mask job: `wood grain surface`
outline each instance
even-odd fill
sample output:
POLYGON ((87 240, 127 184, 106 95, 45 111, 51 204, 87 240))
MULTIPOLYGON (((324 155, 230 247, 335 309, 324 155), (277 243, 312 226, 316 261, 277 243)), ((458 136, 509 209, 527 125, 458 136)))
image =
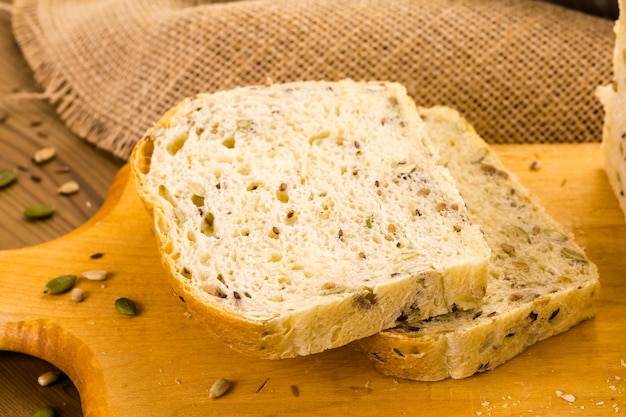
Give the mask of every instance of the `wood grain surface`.
MULTIPOLYGON (((0 190, 0 249, 18 248, 38 244, 63 235, 84 223, 95 214, 102 204, 115 174, 123 163, 102 152, 78 138, 69 131, 55 113, 54 108, 43 100, 29 97, 31 93, 39 93, 42 89, 34 80, 31 72, 11 34, 10 12, 0 10, 0 168, 18 168, 19 182, 5 190, 0 190), (22 213, 25 207, 40 202, 53 204, 58 211, 50 221, 36 223, 26 222, 22 213), (32 163, 31 156, 40 148, 50 146, 57 148, 57 157, 48 164, 38 166, 32 163), (60 196, 56 191, 58 186, 69 180, 77 181, 82 186, 78 194, 68 197, 60 196)), ((82 415, 79 394, 71 380, 66 377, 53 385, 43 388, 36 383, 39 374, 56 369, 49 362, 21 353, 0 350, 0 416, 30 416, 39 405, 54 404, 58 417, 78 417, 82 415)), ((6 0, 1 0, 0 6, 11 4, 6 0)), ((3 291, 19 286, 19 281, 3 291)))
POLYGON ((148 217, 137 196, 126 166, 119 171, 102 209, 82 227, 48 243, 0 252, 0 288, 15 287, 3 297, 0 318, 0 349, 24 352, 55 364, 73 380, 80 393, 85 416, 129 416, 139 414, 161 416, 246 415, 450 415, 507 415, 511 408, 518 415, 568 415, 573 412, 596 416, 616 414, 616 410, 626 410, 626 352, 626 321, 622 316, 626 303, 626 286, 621 277, 626 265, 624 254, 625 224, 602 171, 598 144, 574 145, 506 145, 494 147, 504 161, 540 197, 550 212, 567 228, 573 231, 601 272, 603 288, 596 317, 559 336, 537 344, 512 361, 492 371, 463 380, 422 383, 389 378, 378 373, 364 357, 349 346, 308 357, 279 361, 265 361, 242 356, 206 334, 165 283, 148 217), (81 280, 78 285, 88 292, 87 300, 76 304, 67 297, 42 294, 44 284, 53 276, 101 268, 110 272, 110 278, 103 282, 81 280), (140 313, 134 317, 123 316, 113 308, 114 300, 122 295, 137 301, 140 313), (214 380, 224 377, 236 383, 224 398, 209 400, 208 391, 214 380), (528 169, 532 160, 542 160, 542 169, 537 172, 528 169), (406 406, 419 397, 421 412, 406 406), (572 396, 573 403, 558 396, 558 392, 572 396), (102 258, 92 259, 91 254, 102 252, 102 258))
POLYGON ((499 369, 464 380, 421 383, 388 378, 377 373, 366 359, 348 347, 305 358, 276 362, 259 361, 238 355, 204 333, 164 283, 146 218, 128 182, 122 163, 76 137, 65 126, 48 103, 28 95, 40 90, 10 33, 10 14, 0 10, 0 167, 18 167, 18 182, 0 192, 0 287, 5 293, 0 299, 0 416, 30 416, 37 406, 51 403, 59 416, 331 415, 512 416, 611 416, 626 413, 626 319, 626 283, 622 278, 626 269, 626 226, 602 171, 598 145, 519 145, 494 147, 503 160, 542 201, 555 218, 574 233, 598 267, 603 281, 597 316, 566 333, 535 345, 499 369), (112 276, 102 283, 80 282, 89 294, 83 303, 71 303, 66 296, 54 297, 42 294, 43 284, 53 275, 96 267, 110 270, 112 276), (51 203, 58 209, 51 219, 36 222, 27 221, 21 213, 26 206, 39 202, 51 203), (137 317, 120 316, 111 303, 119 295, 131 296, 140 304, 137 317), (224 398, 208 400, 208 389, 216 377, 231 378, 236 384, 224 398), (57 158, 43 166, 32 164, 31 157, 36 150, 50 145, 57 149, 57 158), (67 375, 50 387, 40 387, 35 380, 39 374, 58 367, 67 375), (55 189, 68 179, 78 181, 82 189, 72 197, 60 196, 55 189), (542 169, 536 172, 528 169, 532 160, 542 160, 542 169), (98 260, 89 256, 98 250, 105 254, 98 260), (570 394, 575 401, 568 402, 557 393, 570 394))

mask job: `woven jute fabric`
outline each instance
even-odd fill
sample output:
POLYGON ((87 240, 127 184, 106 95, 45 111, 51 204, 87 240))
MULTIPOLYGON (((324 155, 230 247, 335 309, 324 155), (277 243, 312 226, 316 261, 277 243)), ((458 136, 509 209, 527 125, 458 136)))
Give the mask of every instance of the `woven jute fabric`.
POLYGON ((242 85, 313 79, 389 80, 403 83, 419 106, 446 105, 460 110, 489 143, 537 142, 584 142, 601 140, 603 110, 594 93, 597 86, 610 82, 612 49, 614 43, 613 22, 542 2, 522 0, 271 0, 218 2, 183 0, 15 0, 12 20, 15 37, 38 81, 66 124, 80 136, 125 159, 138 139, 167 110, 189 95, 242 85))

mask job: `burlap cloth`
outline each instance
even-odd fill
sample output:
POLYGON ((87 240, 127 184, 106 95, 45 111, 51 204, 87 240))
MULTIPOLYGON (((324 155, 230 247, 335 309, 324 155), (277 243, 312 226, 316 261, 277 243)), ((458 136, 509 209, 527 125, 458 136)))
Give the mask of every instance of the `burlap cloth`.
POLYGON ((274 82, 310 79, 384 79, 403 83, 419 105, 447 105, 459 109, 488 141, 494 143, 529 142, 573 142, 600 141, 603 111, 594 93, 596 86, 610 82, 612 49, 614 44, 613 22, 545 3, 526 0, 267 0, 224 2, 180 0, 14 0, 12 21, 15 37, 37 79, 67 125, 80 136, 124 159, 134 144, 159 116, 186 96, 242 85, 263 83, 270 77, 274 82))

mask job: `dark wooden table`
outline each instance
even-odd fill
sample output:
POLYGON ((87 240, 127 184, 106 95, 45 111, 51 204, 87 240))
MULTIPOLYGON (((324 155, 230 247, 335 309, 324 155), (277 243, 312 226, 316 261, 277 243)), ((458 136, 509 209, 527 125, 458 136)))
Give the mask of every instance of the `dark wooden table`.
MULTIPOLYGON (((18 182, 0 191, 0 250, 30 246, 59 237, 81 225, 95 213, 101 205, 114 176, 124 162, 117 160, 77 137, 68 130, 56 114, 53 107, 44 100, 26 98, 25 94, 41 91, 12 36, 10 14, 0 9, 0 168, 12 168, 18 170, 18 182), (27 221, 23 214, 24 208, 37 203, 48 203, 57 208, 53 218, 40 222, 27 221), (57 151, 56 158, 43 165, 32 163, 31 157, 39 148, 54 147, 57 151), (68 181, 77 181, 81 189, 74 195, 64 196, 57 193, 57 187, 68 181)), ((47 387, 40 386, 37 381, 38 375, 56 368, 45 361, 15 352, 0 351, 0 416, 30 416, 38 406, 49 404, 54 406, 58 416, 74 417, 82 415, 79 394, 69 378, 62 378, 56 383, 47 387)))

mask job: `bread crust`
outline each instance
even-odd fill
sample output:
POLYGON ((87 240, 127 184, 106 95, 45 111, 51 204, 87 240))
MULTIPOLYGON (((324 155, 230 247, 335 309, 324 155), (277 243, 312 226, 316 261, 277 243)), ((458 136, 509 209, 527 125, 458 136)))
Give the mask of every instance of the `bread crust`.
MULTIPOLYGON (((152 217, 161 257, 170 285, 194 317, 211 333, 223 339, 226 344, 238 351, 261 358, 277 359, 309 354, 344 345, 356 339, 374 334, 393 325, 398 317, 415 310, 423 318, 445 313, 453 309, 474 307, 484 294, 489 251, 476 228, 475 235, 481 238, 474 241, 476 248, 467 248, 475 257, 460 258, 441 268, 426 264, 397 279, 336 294, 285 314, 270 313, 258 316, 238 312, 225 305, 221 297, 216 297, 196 287, 178 260, 179 253, 169 234, 173 222, 171 213, 166 213, 147 189, 145 178, 151 174, 156 137, 164 130, 170 129, 177 123, 173 119, 179 114, 189 112, 190 106, 202 105, 204 97, 187 99, 171 110, 138 142, 131 155, 130 163, 139 194, 152 217)), ((403 89, 395 85, 387 86, 393 93, 407 113, 415 112, 415 118, 419 121, 414 103, 408 97, 403 89)), ((429 155, 433 156, 429 141, 421 143, 429 155)), ((456 207, 460 217, 464 216, 464 207, 456 207)), ((473 226, 468 225, 467 229, 456 233, 470 233, 473 226)), ((324 88, 331 88, 336 85, 323 84, 324 88)), ((442 170, 443 176, 449 176, 446 171, 442 170)))
POLYGON ((493 369, 511 359, 533 344, 565 331, 595 314, 594 301, 599 294, 600 284, 596 266, 586 258, 583 251, 544 210, 535 199, 503 165, 465 119, 453 109, 441 107, 420 110, 429 131, 458 184, 461 192, 470 206, 470 215, 482 228, 492 251, 487 292, 482 305, 468 311, 460 311, 425 320, 408 317, 394 328, 355 342, 355 347, 366 355, 383 374, 422 381, 436 381, 448 378, 459 379, 493 369), (527 235, 521 226, 531 227, 527 235))

